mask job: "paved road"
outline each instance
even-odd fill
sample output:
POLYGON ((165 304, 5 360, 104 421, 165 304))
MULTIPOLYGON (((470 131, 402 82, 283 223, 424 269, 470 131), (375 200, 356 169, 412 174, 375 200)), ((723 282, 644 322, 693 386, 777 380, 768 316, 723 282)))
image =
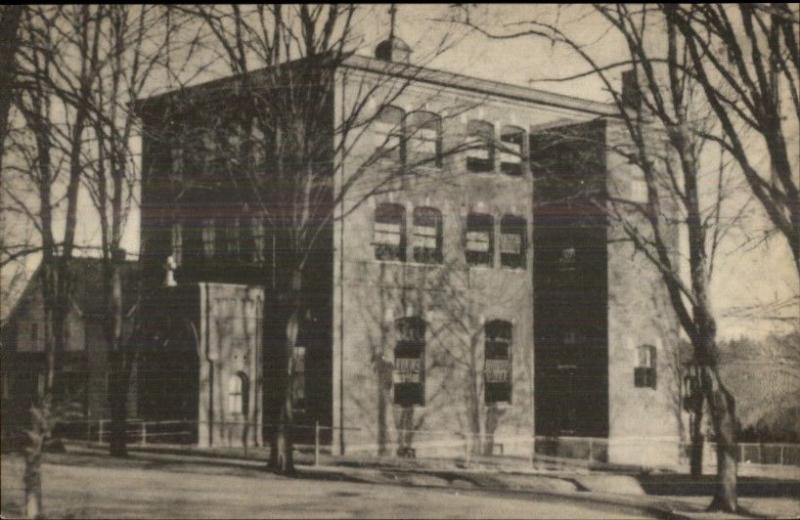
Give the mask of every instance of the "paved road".
MULTIPOLYGON (((413 488, 400 486, 311 479, 287 479, 252 469, 236 469, 197 465, 178 467, 160 462, 111 462, 112 467, 98 467, 92 463, 80 466, 55 464, 45 464, 45 506, 49 517, 110 518, 226 518, 313 517, 363 518, 368 517, 399 518, 643 518, 645 514, 611 509, 582 502, 518 494, 511 496, 478 490, 413 488)), ((22 493, 22 460, 15 456, 2 456, 2 511, 5 518, 21 514, 22 493)))

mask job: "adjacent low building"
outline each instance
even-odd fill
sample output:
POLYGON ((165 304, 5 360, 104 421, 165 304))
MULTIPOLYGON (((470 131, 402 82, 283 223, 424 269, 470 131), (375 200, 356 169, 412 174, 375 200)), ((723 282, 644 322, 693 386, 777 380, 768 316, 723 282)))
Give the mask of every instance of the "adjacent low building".
MULTIPOLYGON (((109 345, 103 328, 107 304, 104 300, 102 260, 95 258, 74 258, 71 262, 72 289, 66 321, 64 352, 59 354, 60 362, 53 392, 61 413, 62 427, 68 422, 74 431, 86 432, 90 424, 96 433, 98 421, 109 419, 108 387, 110 370, 108 362, 109 345)), ((45 326, 45 312, 41 287, 41 265, 31 277, 3 325, 2 391, 3 436, 16 433, 29 419, 28 410, 35 395, 43 390, 46 381, 45 326)), ((135 311, 136 285, 138 281, 138 262, 128 261, 121 267, 124 313, 129 321, 135 311)), ((128 401, 128 417, 137 417, 136 377, 135 369, 132 375, 128 401)))

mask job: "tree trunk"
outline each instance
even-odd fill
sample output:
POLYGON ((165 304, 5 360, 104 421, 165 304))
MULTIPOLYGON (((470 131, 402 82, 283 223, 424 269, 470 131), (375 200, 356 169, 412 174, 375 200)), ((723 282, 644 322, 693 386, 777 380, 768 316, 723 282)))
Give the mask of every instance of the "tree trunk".
POLYGON ((737 456, 735 406, 735 400, 728 390, 723 386, 716 369, 706 367, 703 371, 703 384, 715 432, 717 451, 717 486, 713 500, 709 507, 709 511, 723 511, 732 513, 737 511, 737 456))
POLYGON ((123 365, 124 363, 122 359, 123 353, 118 351, 110 353, 111 361, 111 376, 109 384, 109 407, 111 423, 110 422, 109 454, 113 457, 127 457, 127 440, 126 436, 127 424, 127 375, 123 365))
POLYGON ((703 468, 703 452, 705 439, 702 432, 702 425, 704 416, 703 411, 704 400, 701 392, 698 396, 693 395, 689 397, 692 399, 690 414, 691 412, 691 425, 690 438, 691 442, 690 461, 690 473, 693 478, 697 479, 702 476, 703 468))
POLYGON ((293 462, 293 446, 292 437, 293 411, 292 378, 294 373, 293 358, 293 352, 296 345, 302 318, 301 291, 302 283, 302 272, 299 268, 292 271, 289 309, 285 332, 285 342, 283 372, 276 382, 282 398, 280 413, 278 423, 271 440, 270 453, 270 466, 276 472, 283 475, 293 474, 295 470, 293 462))
POLYGON ((49 396, 41 400, 39 404, 33 403, 30 410, 31 427, 27 432, 27 444, 24 451, 25 455, 24 487, 25 491, 25 514, 27 518, 43 518, 42 474, 41 465, 44 448, 49 431, 50 400, 49 396))
POLYGON ((126 437, 127 423, 127 398, 129 374, 124 345, 125 339, 123 333, 123 307, 122 300, 121 265, 123 258, 119 250, 114 249, 107 274, 108 278, 108 313, 106 317, 106 337, 110 348, 109 355, 110 380, 108 397, 111 423, 110 428, 109 453, 112 457, 127 457, 127 441, 126 437))

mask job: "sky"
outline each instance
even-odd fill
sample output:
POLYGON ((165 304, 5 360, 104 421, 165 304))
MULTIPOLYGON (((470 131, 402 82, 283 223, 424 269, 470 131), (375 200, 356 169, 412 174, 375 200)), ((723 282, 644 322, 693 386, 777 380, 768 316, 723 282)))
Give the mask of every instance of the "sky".
MULTIPOLYGON (((494 40, 448 22, 454 12, 446 6, 434 4, 398 4, 396 31, 413 49, 412 62, 448 71, 602 101, 611 99, 596 76, 568 82, 547 81, 586 71, 586 65, 568 50, 527 35, 513 40, 494 40), (439 56, 435 54, 443 39, 453 46, 439 56)), ((735 337, 741 335, 762 336, 774 329, 771 322, 728 316, 735 307, 762 304, 800 292, 797 275, 793 270, 785 240, 778 237, 741 247, 745 235, 733 233, 725 247, 712 285, 712 299, 720 317, 720 336, 735 337)), ((560 24, 567 33, 586 45, 588 52, 602 64, 621 59, 623 42, 619 36, 609 31, 598 15, 592 12, 590 6, 562 7, 556 5, 482 4, 472 8, 471 20, 493 32, 502 33, 524 29, 526 20, 537 20, 560 24)), ((389 5, 364 5, 357 14, 356 22, 363 32, 362 37, 353 43, 360 54, 372 55, 375 45, 389 34, 389 5)), ((99 235, 94 209, 84 192, 79 212, 79 241, 86 244, 98 243, 99 235)), ((139 248, 139 213, 134 209, 125 230, 124 247, 135 256, 139 248)), ((767 226, 757 204, 753 200, 749 206, 753 215, 747 230, 755 237, 767 226)), ((211 79, 208 75, 224 73, 223 68, 211 62, 207 75, 198 79, 211 79)), ((745 188, 735 196, 735 204, 743 203, 750 196, 745 188)), ((137 152, 140 146, 138 138, 131 144, 137 152)), ((34 268, 39 259, 31 258, 29 268, 34 268)))

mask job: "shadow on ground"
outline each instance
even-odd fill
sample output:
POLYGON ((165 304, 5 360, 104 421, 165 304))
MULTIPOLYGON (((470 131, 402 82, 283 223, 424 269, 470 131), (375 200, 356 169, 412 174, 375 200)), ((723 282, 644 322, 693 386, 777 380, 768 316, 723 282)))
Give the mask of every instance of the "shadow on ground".
MULTIPOLYGON (((649 495, 694 496, 713 496, 716 484, 715 475, 705 475, 700 478, 695 479, 688 475, 674 474, 643 474, 636 477, 644 491, 649 495)), ((746 497, 800 497, 800 481, 794 480, 746 477, 739 476, 737 490, 739 496, 746 497)))

